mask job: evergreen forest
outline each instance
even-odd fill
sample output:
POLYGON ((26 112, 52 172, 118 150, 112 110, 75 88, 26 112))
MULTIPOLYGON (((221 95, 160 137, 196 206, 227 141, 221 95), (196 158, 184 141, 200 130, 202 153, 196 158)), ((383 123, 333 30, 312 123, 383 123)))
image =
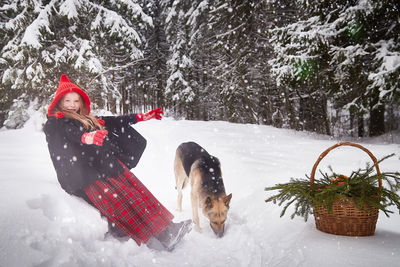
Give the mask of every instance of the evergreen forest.
POLYGON ((178 119, 199 120, 220 120, 238 123, 251 123, 318 133, 338 137, 378 136, 389 132, 400 131, 400 1, 393 0, 190 0, 2 0, 0 6, 0 127, 21 128, 29 118, 29 110, 45 110, 54 96, 61 73, 66 73, 70 80, 88 93, 92 101, 92 110, 108 110, 115 114, 137 113, 161 106, 167 115, 178 119))

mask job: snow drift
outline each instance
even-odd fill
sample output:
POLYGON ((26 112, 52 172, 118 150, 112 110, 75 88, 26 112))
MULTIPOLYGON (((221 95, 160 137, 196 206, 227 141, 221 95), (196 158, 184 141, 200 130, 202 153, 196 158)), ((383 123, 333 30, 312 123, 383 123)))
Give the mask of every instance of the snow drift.
MULTIPOLYGON (((287 181, 292 177, 301 177, 310 172, 313 164, 321 152, 338 141, 325 136, 274 128, 267 126, 235 124, 224 122, 177 121, 167 118, 161 121, 150 121, 136 124, 134 128, 147 138, 148 145, 140 162, 133 172, 175 216, 176 222, 191 217, 189 190, 184 190, 183 213, 176 212, 176 193, 174 187, 173 164, 175 149, 180 143, 191 140, 197 142, 221 160, 226 193, 233 193, 225 237, 216 238, 205 219, 201 216, 202 233, 191 231, 173 252, 155 252, 144 246, 138 247, 132 239, 124 243, 114 239, 104 239, 104 234, 107 230, 107 224, 92 207, 80 200, 67 194, 60 188, 48 153, 44 135, 40 128, 44 119, 36 113, 23 129, 0 131, 0 164, 1 168, 0 181, 0 267, 25 266, 231 266, 395 266, 400 262, 400 217, 397 210, 389 219, 381 212, 375 235, 370 237, 348 237, 332 235, 317 231, 312 217, 306 222, 301 218, 278 217, 282 208, 264 202, 267 197, 264 187, 287 181)), ((332 165, 334 170, 345 174, 364 166, 371 158, 356 149, 344 147, 328 155, 320 164, 321 169, 332 165)), ((400 146, 376 141, 358 140, 378 158, 393 153, 397 154, 380 165, 382 171, 398 171, 400 146)))

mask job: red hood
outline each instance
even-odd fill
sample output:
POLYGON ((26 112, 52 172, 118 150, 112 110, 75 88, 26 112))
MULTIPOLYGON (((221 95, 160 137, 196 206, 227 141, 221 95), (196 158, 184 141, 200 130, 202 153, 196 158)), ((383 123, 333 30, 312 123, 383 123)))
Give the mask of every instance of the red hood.
POLYGON ((59 83, 59 85, 54 98, 49 107, 48 108, 48 116, 54 116, 55 114, 53 110, 60 99, 66 94, 70 92, 75 92, 81 95, 87 108, 88 113, 87 116, 90 112, 90 99, 86 93, 76 85, 70 82, 66 75, 67 74, 62 74, 59 83))

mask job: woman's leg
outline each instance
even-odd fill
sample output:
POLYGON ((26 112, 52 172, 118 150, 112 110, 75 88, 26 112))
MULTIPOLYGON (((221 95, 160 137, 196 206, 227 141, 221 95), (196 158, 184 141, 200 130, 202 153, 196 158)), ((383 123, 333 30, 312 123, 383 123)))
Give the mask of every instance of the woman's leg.
POLYGON ((157 238, 157 241, 149 242, 159 247, 158 241, 168 250, 172 250, 185 234, 191 230, 191 220, 179 223, 172 223, 173 216, 152 194, 140 181, 137 177, 124 166, 125 171, 117 177, 97 181, 92 185, 85 189, 86 194, 96 207, 108 220, 113 229, 112 233, 122 233, 129 236, 135 240, 138 244, 147 243, 151 239, 157 238))
POLYGON ((85 193, 100 212, 108 219, 111 224, 134 239, 139 244, 148 242, 148 239, 159 234, 172 223, 173 216, 151 193, 139 180, 132 172, 125 168, 125 171, 117 177, 104 180, 99 180, 85 189, 85 193))

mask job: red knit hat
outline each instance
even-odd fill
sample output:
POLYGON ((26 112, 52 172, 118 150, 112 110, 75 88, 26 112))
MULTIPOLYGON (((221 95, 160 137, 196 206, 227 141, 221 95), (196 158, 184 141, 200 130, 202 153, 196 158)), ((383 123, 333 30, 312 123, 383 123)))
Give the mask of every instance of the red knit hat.
POLYGON ((88 115, 90 112, 90 100, 87 94, 81 89, 76 85, 70 82, 66 75, 67 74, 62 74, 59 83, 59 85, 54 98, 49 107, 48 108, 48 116, 50 116, 54 115, 53 110, 56 106, 59 100, 66 94, 70 92, 75 92, 81 95, 87 108, 88 115))

